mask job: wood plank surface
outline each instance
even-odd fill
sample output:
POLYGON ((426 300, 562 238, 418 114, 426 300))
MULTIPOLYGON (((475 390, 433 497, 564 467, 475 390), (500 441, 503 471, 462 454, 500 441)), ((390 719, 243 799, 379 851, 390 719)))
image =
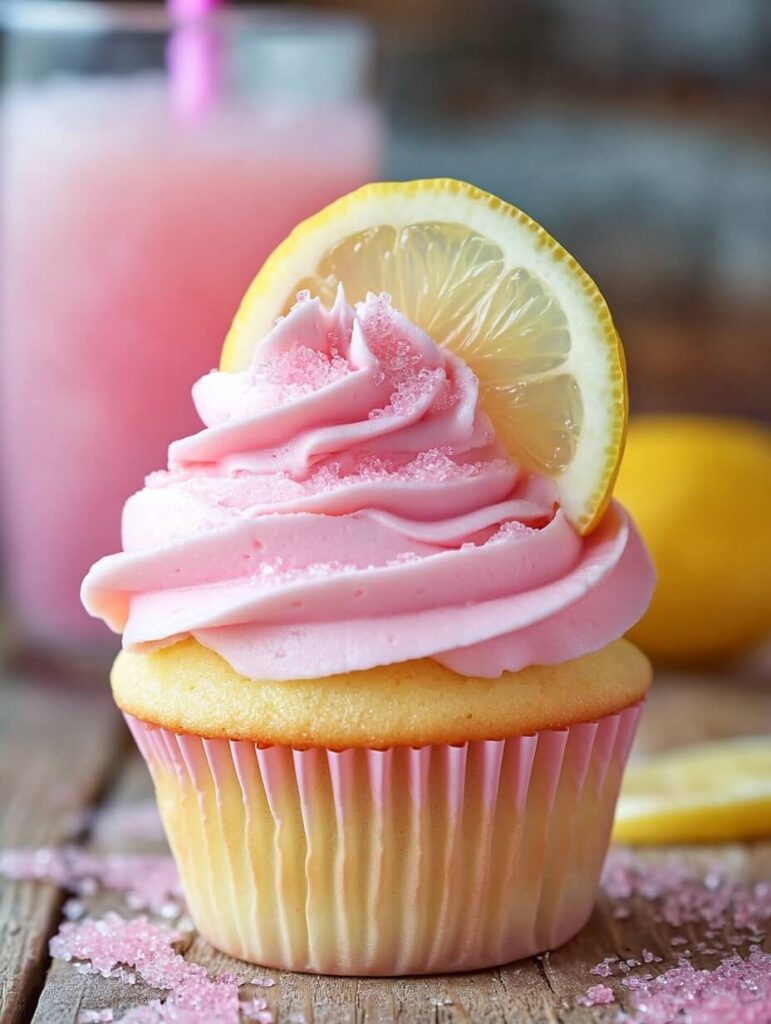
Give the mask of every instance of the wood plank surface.
MULTIPOLYGON (((619 920, 609 896, 601 894, 590 924, 575 940, 553 953, 494 970, 428 978, 382 979, 335 979, 257 969, 256 973, 276 979, 275 988, 244 990, 244 994, 264 997, 278 1022, 289 1024, 380 1024, 384 1022, 460 1024, 479 1021, 485 1024, 581 1024, 590 1021, 613 1021, 627 994, 618 977, 603 980, 588 973, 604 956, 638 957, 643 946, 664 959, 650 967, 656 974, 675 964, 683 951, 669 943, 676 931, 687 934, 694 965, 715 966, 716 958, 694 952, 705 928, 697 924, 674 930, 655 919, 655 904, 636 898, 630 919, 619 920), (601 980, 611 986, 620 1002, 610 1007, 585 1008, 576 1004, 577 997, 601 980)), ((763 681, 746 684, 739 678, 663 676, 655 688, 644 717, 637 752, 700 738, 771 729, 771 691, 763 681)), ((76 1024, 80 1011, 113 1007, 116 1021, 126 1009, 161 995, 141 983, 131 986, 97 976, 78 974, 70 964, 40 960, 40 941, 30 946, 26 923, 20 934, 33 953, 37 982, 26 984, 26 1006, 44 968, 48 972, 32 1019, 35 1024, 76 1024)), ((163 852, 166 845, 151 829, 123 831, 121 821, 149 823, 151 788, 145 768, 133 752, 121 761, 120 770, 104 797, 90 831, 90 846, 97 850, 163 852)), ((719 865, 730 878, 771 880, 771 842, 706 848, 679 848, 682 863, 719 865)), ((181 947, 187 959, 205 965, 214 976, 228 970, 247 977, 251 970, 216 951, 193 933, 181 947)), ((60 898, 50 888, 24 883, 45 904, 43 932, 47 935, 60 898)), ((119 905, 114 894, 88 898, 89 912, 96 916, 119 905)), ((35 841, 50 842, 52 833, 38 825, 35 841)), ((672 855, 670 850, 645 854, 654 861, 672 855)), ((1 1016, 0 1021, 16 1024, 24 1017, 1 1016)), ((16 742, 23 749, 22 724, 16 742)), ((35 901, 27 892, 28 911, 35 901)), ((93 771, 105 773, 98 763, 93 771)))
MULTIPOLYGON (((8 679, 0 682, 0 850, 62 844, 83 831, 84 815, 99 795, 115 763, 123 741, 122 725, 106 694, 83 693, 29 679, 8 679)), ((48 939, 56 927, 62 895, 54 886, 30 881, 17 882, 0 879, 0 1024, 27 1024, 45 975, 48 939)))
MULTIPOLYGON (((96 975, 86 975, 76 972, 69 963, 53 959, 50 964, 44 986, 32 1020, 36 1024, 76 1024, 81 1008, 96 1010, 119 1006, 121 1011, 145 1004, 160 994, 140 981, 130 986, 96 975)), ((120 768, 91 827, 89 848, 97 852, 143 853, 168 852, 158 819, 155 838, 141 834, 127 836, 120 826, 121 811, 123 820, 134 810, 152 808, 152 788, 145 765, 129 746, 129 756, 124 758, 120 768), (111 838, 117 832, 116 842, 111 838)), ((101 894, 85 900, 91 915, 98 917, 111 909, 126 914, 126 908, 114 895, 101 894)), ((121 1015, 115 1011, 116 1020, 121 1015)))

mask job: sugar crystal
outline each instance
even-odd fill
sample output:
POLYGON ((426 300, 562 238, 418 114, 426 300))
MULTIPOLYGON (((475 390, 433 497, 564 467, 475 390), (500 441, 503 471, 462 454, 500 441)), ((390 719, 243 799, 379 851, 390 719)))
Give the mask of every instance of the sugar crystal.
MULTIPOLYGON (((601 886, 615 903, 615 918, 619 909, 631 914, 630 900, 641 899, 653 903, 653 918, 674 928, 693 925, 708 941, 695 942, 696 952, 715 956, 722 944, 716 938, 727 930, 729 942, 736 947, 764 937, 771 914, 771 886, 766 882, 744 882, 730 878, 720 869, 699 870, 675 855, 649 858, 623 850, 613 850, 606 863, 601 886)), ((633 1012, 617 1014, 617 1024, 746 1024, 769 1024, 771 1020, 771 956, 754 943, 745 959, 736 952, 724 958, 714 969, 696 968, 691 962, 691 949, 684 949, 676 965, 658 976, 629 973, 641 960, 630 957, 619 963, 619 970, 627 975, 621 981, 628 993, 633 1012)), ((645 948, 640 953, 643 964, 662 963, 662 957, 645 948)), ((612 958, 607 958, 588 972, 605 978, 612 958)), ((688 939, 678 932, 669 939, 673 949, 686 946, 688 939)))
POLYGON ((523 523, 516 520, 508 520, 503 522, 494 534, 490 538, 488 543, 494 543, 497 541, 516 539, 535 533, 537 531, 523 523))
MULTIPOLYGON (((92 895, 101 888, 123 894, 129 906, 136 910, 149 910, 167 917, 178 916, 184 904, 178 873, 171 857, 158 855, 94 854, 76 847, 41 848, 35 851, 7 850, 0 852, 0 875, 10 878, 47 881, 83 896, 92 895)), ((69 913, 76 913, 83 905, 78 901, 68 901, 69 913)))
MULTIPOLYGON (((262 1021, 262 1016, 268 1009, 268 1003, 263 999, 256 998, 254 999, 240 1000, 239 1005, 240 1011, 247 1020, 262 1021)), ((272 1021, 272 1014, 270 1014, 271 1019, 272 1021)))
POLYGON ((655 978, 637 979, 638 984, 630 988, 630 1000, 635 1014, 621 1018, 633 1024, 708 1024, 766 1024, 771 1020, 771 955, 757 950, 745 960, 736 954, 725 959, 712 970, 695 968, 686 960, 655 978))
MULTIPOLYGON (((624 901, 637 897, 657 904, 659 919, 676 929, 695 922, 706 927, 705 937, 711 938, 727 927, 731 929, 733 944, 738 944, 748 937, 742 933, 765 935, 771 917, 771 885, 765 882, 744 883, 725 877, 713 869, 702 873, 675 856, 649 860, 625 850, 613 850, 607 859, 602 878, 602 888, 616 904, 613 917, 618 917, 618 911, 632 913, 624 901)), ((683 944, 688 940, 676 934, 674 945, 683 944)))
POLYGON ((577 1004, 582 1006, 589 1007, 610 1004, 615 1001, 614 993, 609 987, 602 984, 598 984, 590 988, 585 995, 579 995, 576 1000, 577 1004))
POLYGON ((62 908, 62 914, 67 920, 74 921, 78 920, 84 916, 86 912, 86 907, 82 900, 75 898, 71 898, 66 901, 62 908))
POLYGON ((589 973, 596 976, 603 977, 609 977, 612 973, 612 966, 606 961, 602 961, 590 969, 589 973))
POLYGON ((145 982, 155 988, 169 990, 166 1001, 156 1000, 128 1011, 121 1019, 124 1024, 161 1024, 172 1021, 182 1024, 239 1024, 238 983, 231 974, 214 980, 201 965, 188 962, 172 947, 179 935, 142 917, 126 920, 116 913, 109 913, 102 918, 63 923, 50 943, 50 954, 55 959, 77 960, 82 972, 120 979, 126 968, 134 969, 145 982))

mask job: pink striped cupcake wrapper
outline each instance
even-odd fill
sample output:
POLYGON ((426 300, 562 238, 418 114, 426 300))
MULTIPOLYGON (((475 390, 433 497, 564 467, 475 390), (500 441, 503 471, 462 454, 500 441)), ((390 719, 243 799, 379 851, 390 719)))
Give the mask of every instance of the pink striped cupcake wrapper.
POLYGON ((385 749, 300 749, 179 734, 125 716, 153 776, 161 813, 196 927, 215 947, 249 962, 290 970, 345 975, 393 975, 461 971, 501 964, 557 947, 572 937, 589 919, 607 846, 620 782, 640 712, 640 704, 593 722, 501 740, 385 749))

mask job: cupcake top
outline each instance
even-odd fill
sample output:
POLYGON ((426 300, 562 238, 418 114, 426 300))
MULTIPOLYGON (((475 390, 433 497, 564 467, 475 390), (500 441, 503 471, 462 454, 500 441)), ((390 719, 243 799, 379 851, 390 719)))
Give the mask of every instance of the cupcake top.
POLYGON ((465 363, 394 309, 386 295, 371 295, 351 308, 341 288, 331 310, 305 293, 255 349, 250 366, 239 373, 213 372, 195 383, 192 397, 206 429, 171 445, 168 470, 152 474, 123 510, 123 552, 100 560, 86 576, 81 594, 87 610, 123 633, 123 648, 136 653, 168 645, 190 636, 225 659, 236 672, 252 678, 279 680, 311 679, 429 657, 458 673, 491 678, 529 666, 561 663, 600 649, 623 634, 643 614, 653 588, 653 569, 637 532, 622 507, 613 502, 592 534, 581 538, 561 510, 553 481, 527 473, 503 449, 481 404, 477 379, 465 363))

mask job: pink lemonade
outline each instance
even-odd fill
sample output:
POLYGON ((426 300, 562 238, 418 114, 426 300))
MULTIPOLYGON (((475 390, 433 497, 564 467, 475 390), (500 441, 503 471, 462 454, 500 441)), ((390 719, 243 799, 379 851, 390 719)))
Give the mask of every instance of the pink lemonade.
POLYGON ((2 334, 2 494, 6 586, 12 611, 32 638, 58 646, 108 638, 103 625, 85 615, 78 598, 81 579, 95 559, 120 547, 120 508, 148 472, 164 465, 169 442, 198 429, 189 394, 192 382, 217 363, 221 344, 241 296, 266 256, 297 222, 340 195, 377 176, 381 127, 376 110, 365 101, 343 101, 325 109, 265 100, 207 112, 205 124, 180 124, 170 115, 163 81, 146 78, 43 86, 11 94, 4 111, 2 334))

